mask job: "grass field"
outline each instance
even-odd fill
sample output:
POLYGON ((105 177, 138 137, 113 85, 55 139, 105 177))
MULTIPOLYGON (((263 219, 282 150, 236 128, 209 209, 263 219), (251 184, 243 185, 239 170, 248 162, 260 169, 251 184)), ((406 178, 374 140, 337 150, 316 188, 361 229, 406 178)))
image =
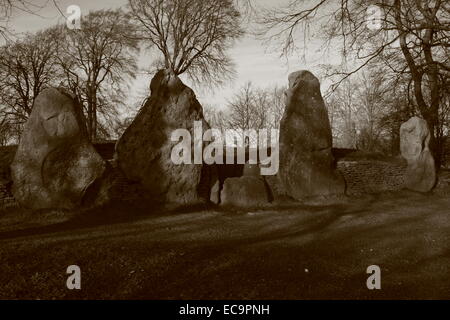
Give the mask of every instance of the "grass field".
POLYGON ((75 214, 55 211, 31 214, 17 209, 0 212, 0 298, 5 299, 208 299, 280 299, 363 298, 373 299, 396 298, 450 298, 450 197, 402 192, 347 200, 340 204, 331 206, 287 206, 275 209, 244 211, 197 207, 180 211, 166 211, 158 208, 148 209, 128 204, 120 204, 99 210, 75 214), (82 290, 67 290, 66 285, 66 268, 74 263, 81 268, 82 290), (381 290, 368 290, 366 286, 366 267, 374 264, 381 267, 381 290))

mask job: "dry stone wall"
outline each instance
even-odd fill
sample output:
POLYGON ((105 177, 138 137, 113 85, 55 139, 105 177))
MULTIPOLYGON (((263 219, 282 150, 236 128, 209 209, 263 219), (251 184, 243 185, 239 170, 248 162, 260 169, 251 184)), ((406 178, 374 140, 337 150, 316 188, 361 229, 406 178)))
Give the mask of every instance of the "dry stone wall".
POLYGON ((400 162, 391 162, 376 160, 346 160, 345 159, 337 161, 337 168, 343 176, 346 183, 346 195, 357 195, 369 193, 377 193, 381 192, 401 190, 404 185, 404 180, 406 169, 406 163, 400 162))

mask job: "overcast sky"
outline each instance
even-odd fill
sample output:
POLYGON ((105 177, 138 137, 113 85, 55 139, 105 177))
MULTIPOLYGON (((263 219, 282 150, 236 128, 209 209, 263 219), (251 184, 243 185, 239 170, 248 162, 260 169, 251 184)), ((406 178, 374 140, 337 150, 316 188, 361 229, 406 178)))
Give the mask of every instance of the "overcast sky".
MULTIPOLYGON (((308 41, 306 55, 298 54, 290 57, 288 62, 279 56, 279 52, 268 50, 265 44, 248 33, 228 52, 236 65, 237 78, 231 83, 213 92, 196 89, 197 97, 201 103, 207 103, 222 108, 235 92, 246 82, 251 81, 255 86, 266 87, 277 85, 286 85, 288 73, 302 69, 307 69, 319 76, 319 64, 328 63, 338 57, 334 52, 328 53, 321 52, 318 41, 308 41)), ((65 22, 52 0, 33 0, 32 3, 40 4, 44 7, 35 15, 21 12, 14 16, 9 26, 18 33, 23 32, 34 32, 52 25, 58 22, 65 22)), ((100 9, 117 8, 125 5, 128 0, 57 0, 60 9, 65 13, 68 5, 77 5, 81 8, 82 14, 86 14, 90 11, 100 9)), ((140 75, 132 85, 128 99, 130 103, 134 102, 144 91, 149 85, 151 75, 140 75)), ((288 0, 258 0, 267 5, 281 5, 288 0)), ((140 66, 145 67, 151 60, 151 56, 140 56, 140 66)), ((322 80, 322 91, 324 84, 322 80)))

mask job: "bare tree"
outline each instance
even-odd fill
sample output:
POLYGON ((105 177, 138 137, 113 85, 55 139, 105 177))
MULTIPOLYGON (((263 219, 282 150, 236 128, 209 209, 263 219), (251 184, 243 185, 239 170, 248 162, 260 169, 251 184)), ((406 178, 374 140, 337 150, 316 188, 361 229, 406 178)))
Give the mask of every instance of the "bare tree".
POLYGON ((228 103, 229 117, 227 123, 229 128, 243 130, 264 128, 267 124, 268 117, 267 116, 267 103, 268 101, 266 93, 254 88, 251 82, 247 82, 230 100, 228 103))
POLYGON ((339 147, 360 149, 365 151, 398 154, 399 148, 399 131, 400 125, 415 113, 415 109, 407 99, 408 82, 397 80, 394 86, 388 78, 384 69, 374 68, 368 68, 344 80, 326 99, 335 145, 339 147))
MULTIPOLYGON (((254 86, 251 82, 246 82, 233 96, 228 102, 225 125, 228 128, 237 130, 243 134, 242 141, 247 144, 256 143, 257 136, 253 138, 247 134, 252 130, 267 129, 278 129, 284 112, 285 104, 285 88, 281 87, 277 87, 259 88, 254 86)), ((270 130, 269 134, 272 134, 270 130)))
POLYGON ((0 100, 0 115, 8 124, 8 129, 16 128, 15 133, 20 132, 20 128, 27 119, 31 112, 35 97, 47 86, 57 84, 58 78, 58 74, 54 52, 55 53, 57 47, 57 43, 52 35, 47 32, 39 32, 36 34, 27 34, 24 39, 10 43, 0 48, 0 89, 1 93, 0 100))
POLYGON ((218 85, 233 75, 233 64, 225 51, 230 48, 234 41, 243 34, 240 24, 240 14, 231 0, 204 1, 200 0, 129 0, 130 11, 136 23, 140 29, 140 37, 150 45, 156 47, 162 55, 161 67, 172 70, 177 75, 185 73, 196 82, 202 82, 208 85, 218 85))
MULTIPOLYGON (((383 59, 393 72, 400 74, 408 74, 411 80, 414 102, 422 116, 427 122, 435 138, 437 138, 436 127, 439 117, 440 103, 444 86, 443 79, 447 79, 450 72, 449 50, 450 28, 448 21, 450 17, 450 2, 443 0, 426 1, 414 0, 373 1, 353 0, 349 1, 345 0, 334 1, 320 0, 309 2, 294 0, 286 7, 263 10, 259 20, 265 27, 265 32, 270 39, 283 39, 282 52, 288 53, 301 44, 295 39, 301 39, 301 31, 303 30, 303 39, 307 39, 307 31, 312 30, 311 35, 325 35, 324 44, 328 44, 337 39, 343 45, 339 48, 346 60, 350 60, 355 67, 348 71, 337 71, 333 73, 341 76, 339 81, 332 86, 333 90, 344 79, 366 67, 378 59, 383 59), (367 11, 370 4, 378 6, 373 10, 379 10, 377 18, 372 19, 367 11), (308 28, 312 23, 314 28, 308 28)), ((441 151, 437 142, 433 148, 438 164, 441 151)))
POLYGON ((129 20, 129 16, 120 10, 99 10, 91 13, 83 17, 81 22, 82 30, 69 30, 62 26, 58 26, 62 39, 58 57, 58 61, 65 75, 64 83, 75 93, 83 104, 87 120, 87 126, 90 137, 93 141, 97 138, 97 134, 108 135, 108 128, 118 114, 118 106, 124 102, 124 88, 129 80, 135 77, 137 70, 137 62, 138 42, 134 35, 134 26, 129 20), (102 116, 102 121, 98 118, 102 116))
POLYGON ((227 127, 227 118, 223 110, 220 110, 217 106, 210 104, 202 104, 204 117, 205 119, 212 128, 218 129, 223 133, 224 133, 227 127))
POLYGON ((44 6, 38 5, 28 0, 0 0, 0 35, 3 39, 8 40, 11 33, 11 29, 9 25, 10 19, 14 11, 23 12, 33 14, 44 6))
POLYGON ((356 95, 356 102, 358 105, 358 117, 359 135, 357 143, 358 148, 370 151, 381 151, 380 147, 384 141, 384 136, 386 133, 379 121, 386 115, 392 112, 392 105, 391 98, 392 89, 389 85, 382 70, 372 69, 365 69, 357 79, 357 85, 354 86, 356 95))
POLYGON ((285 92, 286 88, 278 86, 265 88, 259 88, 254 86, 251 82, 247 82, 234 95, 227 105, 229 112, 227 123, 227 127, 245 130, 249 129, 278 128, 285 109, 285 92))
POLYGON ((270 115, 270 127, 275 128, 279 128, 281 120, 283 116, 285 108, 285 92, 288 87, 282 86, 276 86, 270 89, 267 89, 270 99, 269 109, 270 115))
POLYGON ((335 90, 331 95, 327 97, 327 104, 330 122, 332 128, 334 144, 339 147, 350 148, 356 148, 357 142, 356 122, 357 120, 358 108, 355 97, 354 88, 354 82, 351 82, 351 79, 347 79, 342 85, 335 90))

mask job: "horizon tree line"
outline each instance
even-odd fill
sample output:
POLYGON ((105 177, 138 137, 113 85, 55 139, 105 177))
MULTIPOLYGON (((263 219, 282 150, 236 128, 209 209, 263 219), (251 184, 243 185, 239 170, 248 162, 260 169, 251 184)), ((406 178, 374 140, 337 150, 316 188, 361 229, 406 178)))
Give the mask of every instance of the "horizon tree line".
MULTIPOLYGON (((234 76, 234 65, 225 52, 243 33, 240 24, 240 14, 231 0, 221 0, 208 3, 198 0, 156 0, 140 1, 130 0, 125 8, 95 11, 81 17, 81 30, 69 30, 63 23, 33 34, 28 34, 14 41, 9 40, 0 50, 0 89, 4 93, 0 98, 0 116, 2 127, 1 133, 18 138, 24 123, 31 112, 34 99, 46 86, 64 86, 74 93, 83 106, 89 137, 92 141, 110 136, 115 127, 123 127, 123 120, 120 116, 120 107, 126 103, 126 93, 130 88, 130 81, 136 77, 140 50, 144 48, 156 51, 154 62, 155 69, 164 68, 171 69, 177 75, 186 74, 196 82, 201 82, 210 86, 218 86, 234 76)), ((25 5, 27 1, 17 0, 5 0, 0 6, 8 20, 12 9, 17 5, 25 5)))
MULTIPOLYGON (((353 0, 315 1, 307 2, 296 0, 290 2, 287 6, 277 5, 265 7, 253 0, 225 0, 211 1, 189 0, 129 0, 126 7, 116 10, 98 10, 82 17, 81 30, 69 30, 60 24, 10 42, 0 48, 0 115, 1 133, 19 136, 22 125, 31 111, 34 99, 45 86, 66 86, 77 96, 83 106, 90 138, 94 141, 120 131, 129 120, 120 115, 131 82, 139 71, 138 58, 143 49, 152 53, 152 70, 147 70, 151 75, 159 68, 168 68, 178 75, 186 75, 199 87, 218 88, 235 77, 234 65, 227 52, 244 33, 244 29, 271 44, 286 58, 293 52, 301 53, 310 37, 321 39, 325 47, 334 44, 343 61, 339 67, 322 64, 318 77, 334 81, 325 96, 336 138, 347 139, 347 145, 370 151, 387 150, 381 146, 389 140, 391 152, 398 142, 397 129, 402 121, 413 115, 419 115, 426 120, 433 136, 432 147, 438 166, 444 154, 449 125, 449 79, 450 71, 449 32, 450 4, 445 1, 387 0, 373 1, 353 0), (375 5, 379 12, 378 28, 368 28, 369 19, 367 9, 369 5, 375 5)), ((226 104, 227 113, 213 109, 207 111, 214 121, 225 127, 259 127, 263 124, 276 125, 284 107, 282 88, 256 88, 248 82, 226 104)), ((7 24, 12 8, 18 8, 31 15, 37 8, 22 0, 1 0, 0 5, 0 32, 5 38, 8 33, 7 24)))

